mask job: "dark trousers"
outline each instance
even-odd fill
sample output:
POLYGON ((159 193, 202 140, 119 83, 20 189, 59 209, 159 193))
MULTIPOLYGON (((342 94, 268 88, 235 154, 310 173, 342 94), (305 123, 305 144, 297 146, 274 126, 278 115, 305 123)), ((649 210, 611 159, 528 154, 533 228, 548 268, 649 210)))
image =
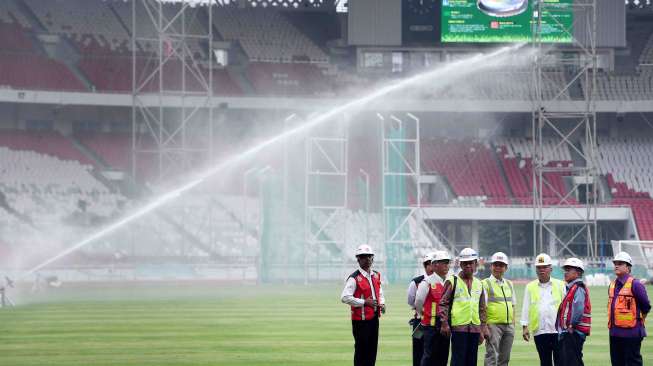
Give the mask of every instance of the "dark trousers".
POLYGON ((450 366, 476 366, 477 364, 478 345, 480 334, 476 333, 458 332, 451 332, 451 362, 450 366))
MULTIPOLYGON (((413 366, 420 366, 421 361, 423 352, 423 339, 417 339, 411 336, 412 340, 412 348, 413 366)), ((410 321, 413 331, 414 331, 416 327, 420 324, 420 319, 413 319, 410 321)))
POLYGON ((559 339, 560 355, 561 366, 584 366, 582 349, 585 339, 581 337, 578 333, 567 333, 563 333, 559 339))
POLYGON ((354 366, 374 366, 376 361, 379 329, 379 321, 377 317, 371 320, 362 320, 360 321, 352 320, 352 331, 355 341, 354 366))
POLYGON ((420 366, 446 366, 448 361, 450 339, 440 334, 439 328, 428 326, 423 328, 423 355, 421 361, 420 366))
POLYGON ((614 366, 618 365, 621 366, 639 366, 643 365, 643 362, 641 354, 641 348, 642 338, 626 338, 610 336, 610 352, 611 364, 614 366))
POLYGON ((539 357, 540 361, 540 366, 554 366, 552 365, 561 366, 559 358, 558 333, 553 334, 542 334, 534 336, 534 340, 539 357))

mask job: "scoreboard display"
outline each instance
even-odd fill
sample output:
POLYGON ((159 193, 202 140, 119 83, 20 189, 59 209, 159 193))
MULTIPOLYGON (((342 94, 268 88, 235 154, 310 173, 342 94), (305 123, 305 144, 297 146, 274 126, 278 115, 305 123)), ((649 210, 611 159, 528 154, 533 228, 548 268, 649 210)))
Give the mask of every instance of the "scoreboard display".
POLYGON ((535 4, 538 0, 441 0, 440 17, 440 39, 442 43, 496 43, 527 42, 532 41, 533 26, 537 21, 538 16, 542 16, 542 41, 549 43, 572 43, 573 11, 573 0, 540 0, 547 4, 541 15, 537 13, 535 4))
POLYGON ((417 44, 426 45, 431 45, 439 41, 440 35, 440 10, 441 0, 402 0, 402 37, 404 45, 413 45, 417 44))

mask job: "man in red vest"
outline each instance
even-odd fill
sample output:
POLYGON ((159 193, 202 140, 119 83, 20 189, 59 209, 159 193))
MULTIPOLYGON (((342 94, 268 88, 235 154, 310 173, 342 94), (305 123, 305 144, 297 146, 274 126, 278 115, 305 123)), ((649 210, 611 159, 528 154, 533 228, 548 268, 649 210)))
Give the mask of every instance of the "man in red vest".
POLYGON ((444 292, 444 285, 449 269, 451 257, 447 251, 436 251, 432 257, 431 266, 434 272, 425 278, 419 285, 416 296, 415 305, 421 317, 421 325, 423 329, 423 353, 420 366, 446 366, 448 359, 450 338, 440 333, 440 328, 441 322, 438 316, 438 305, 444 292))
POLYGON ((376 361, 379 327, 379 318, 385 311, 385 301, 381 285, 381 276, 379 272, 371 270, 374 254, 369 245, 363 244, 356 249, 356 257, 360 268, 352 273, 347 280, 341 296, 341 301, 351 307, 352 330, 355 342, 354 366, 374 366, 376 361))
POLYGON ((567 293, 560 304, 557 315, 556 322, 556 329, 559 335, 559 344, 560 360, 563 366, 583 366, 583 347, 586 337, 590 335, 591 321, 591 304, 588 290, 582 280, 582 276, 584 271, 584 264, 580 259, 574 258, 569 258, 563 263, 564 277, 566 283, 567 293))
MULTIPOLYGON (((422 281, 433 273, 432 265, 433 253, 427 253, 422 258, 422 262, 424 269, 424 274, 415 277, 410 281, 407 293, 407 302, 414 312, 414 317, 409 322, 413 330, 421 323, 420 315, 421 311, 417 309, 415 304, 417 289, 422 281)), ((420 366, 423 353, 423 340, 411 336, 412 340, 412 348, 413 366, 420 366)))
POLYGON ((628 253, 620 252, 615 255, 613 261, 616 278, 611 284, 609 288, 608 313, 608 324, 609 332, 611 365, 616 366, 641 366, 643 362, 641 354, 641 345, 643 338, 647 336, 644 322, 651 307, 644 285, 631 275, 632 259, 628 253))

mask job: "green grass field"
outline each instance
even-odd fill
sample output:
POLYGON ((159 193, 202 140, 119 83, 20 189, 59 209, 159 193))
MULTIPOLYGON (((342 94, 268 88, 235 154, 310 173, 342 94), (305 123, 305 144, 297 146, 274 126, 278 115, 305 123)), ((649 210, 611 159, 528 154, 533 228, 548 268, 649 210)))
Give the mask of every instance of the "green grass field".
MULTIPOLYGON (((226 365, 352 365, 353 342, 348 308, 339 301, 341 286, 335 283, 305 287, 272 285, 257 287, 252 285, 182 284, 173 285, 139 284, 126 289, 108 286, 76 289, 63 288, 28 299, 31 303, 8 309, 0 309, 0 366, 53 365, 226 365)), ((382 320, 377 366, 410 365, 409 311, 405 301, 405 286, 387 286, 388 312, 382 320)), ((585 365, 610 365, 606 321, 606 288, 592 288, 593 316, 593 332, 585 347, 585 365)), ((513 349, 511 365, 538 365, 534 344, 523 341, 519 330, 513 349)), ((642 352, 646 364, 653 363, 653 342, 644 340, 642 352)), ((518 288, 519 301, 523 293, 523 286, 518 288)), ((481 346, 479 352, 486 350, 481 346)))

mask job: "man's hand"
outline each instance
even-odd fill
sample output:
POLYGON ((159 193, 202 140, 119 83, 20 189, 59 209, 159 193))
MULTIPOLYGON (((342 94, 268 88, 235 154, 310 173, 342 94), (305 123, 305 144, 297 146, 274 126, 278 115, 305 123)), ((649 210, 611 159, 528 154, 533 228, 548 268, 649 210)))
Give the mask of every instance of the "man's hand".
POLYGON ((481 326, 481 331, 479 339, 479 345, 481 345, 482 344, 484 340, 490 340, 490 335, 489 328, 486 326, 481 326))
POLYGON ((380 309, 382 314, 385 314, 386 310, 386 305, 384 304, 380 304, 380 309))
POLYGON ((452 334, 451 333, 449 325, 446 323, 442 323, 441 326, 440 332, 443 336, 448 337, 452 334))
POLYGON ((529 331, 528 326, 523 326, 523 336, 522 334, 523 339, 527 342, 529 342, 530 338, 530 334, 529 331))
POLYGON ((378 306, 378 304, 377 300, 373 299, 373 297, 371 296, 367 298, 366 297, 364 305, 370 307, 374 307, 378 306))

